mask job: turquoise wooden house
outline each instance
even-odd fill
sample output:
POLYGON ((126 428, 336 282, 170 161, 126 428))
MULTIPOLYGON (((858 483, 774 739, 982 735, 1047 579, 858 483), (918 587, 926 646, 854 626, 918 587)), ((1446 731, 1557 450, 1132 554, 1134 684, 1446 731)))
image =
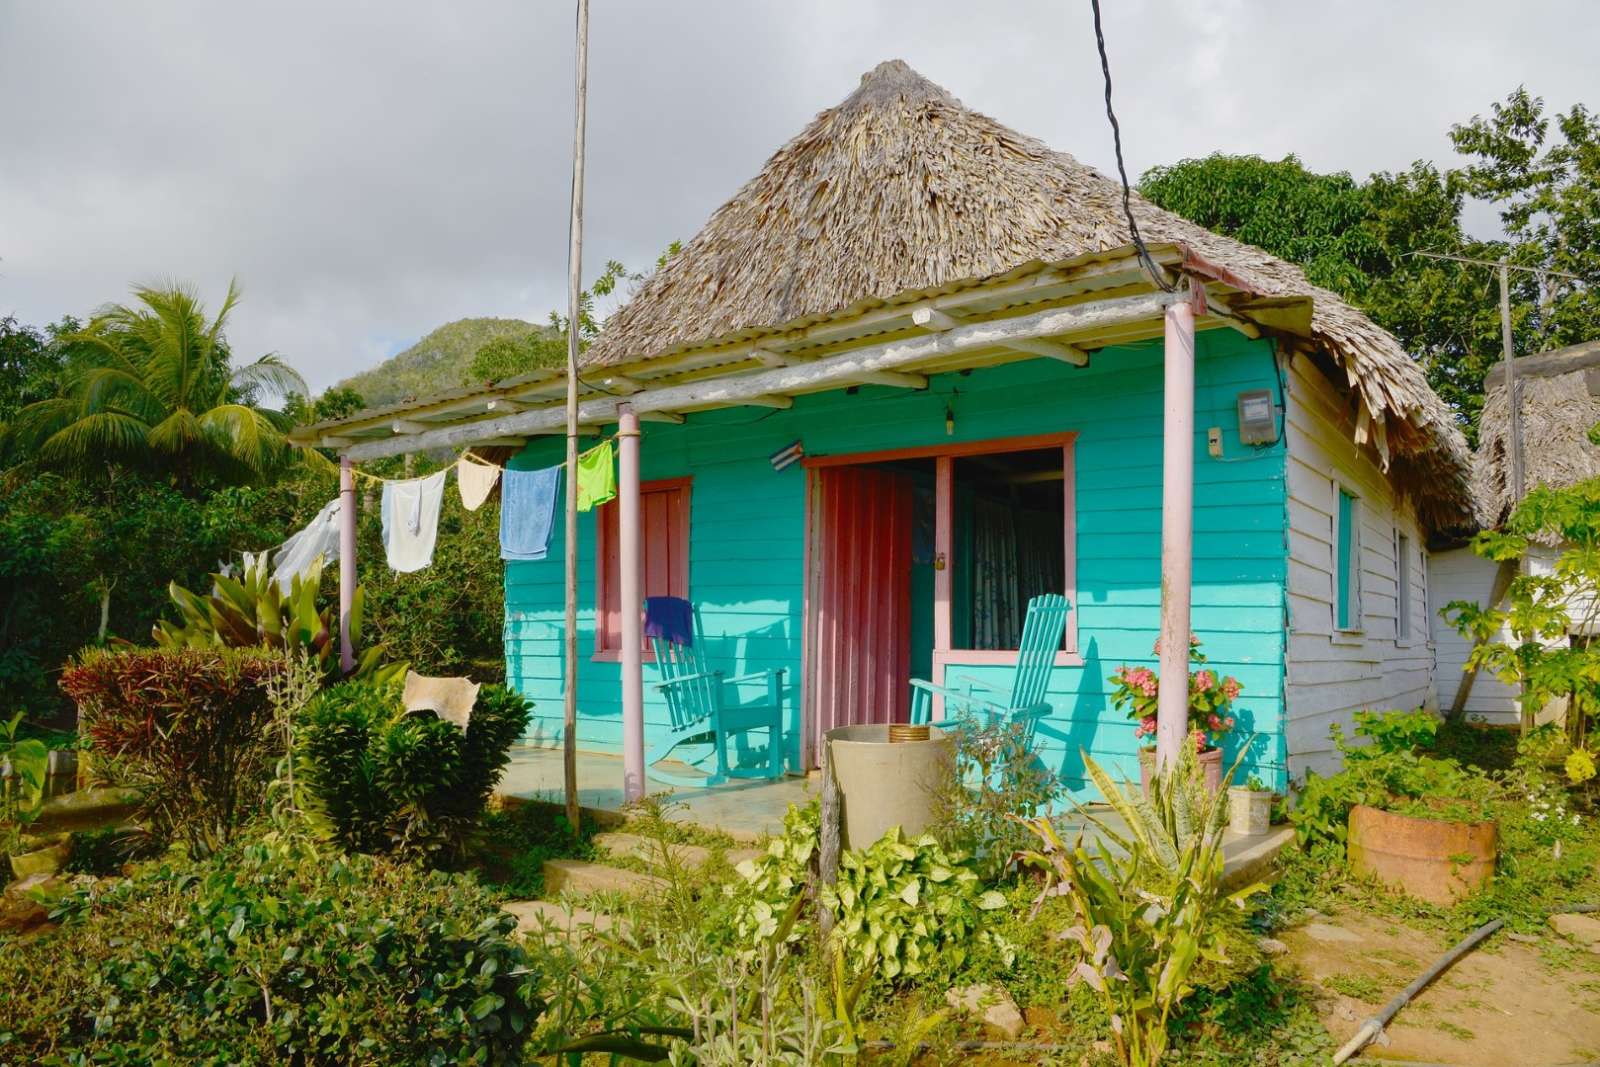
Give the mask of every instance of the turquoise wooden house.
MULTIPOLYGON (((904 719, 910 678, 996 677, 1009 670, 1028 598, 1061 591, 1072 607, 1049 693, 1052 715, 1040 754, 1071 788, 1085 785, 1080 750, 1136 775, 1134 724, 1110 705, 1108 676, 1121 664, 1155 665, 1159 633, 1195 634, 1214 667, 1241 680, 1236 737, 1256 736, 1246 766, 1273 785, 1329 759, 1328 726, 1360 709, 1423 705, 1433 701, 1424 546, 1433 533, 1471 522, 1467 449, 1449 414, 1396 340, 1289 264, 1131 199, 1148 260, 1134 246, 1116 181, 976 113, 899 62, 887 62, 783 147, 609 320, 580 373, 584 431, 598 437, 624 428, 623 498, 637 492, 637 519, 623 524, 616 503, 581 516, 577 746, 612 753, 659 738, 669 725, 637 646, 637 595, 681 595, 695 605, 707 657, 730 675, 782 668, 788 769, 815 767, 821 733, 836 725, 904 719), (621 572, 633 551, 641 559, 637 588, 621 572)), ((303 433, 354 460, 434 448, 510 443, 513 467, 542 468, 562 459, 565 376, 546 371, 325 423, 303 433)), ((509 681, 537 701, 531 742, 560 744, 565 683, 560 523, 547 561, 506 564, 505 656, 509 681)))

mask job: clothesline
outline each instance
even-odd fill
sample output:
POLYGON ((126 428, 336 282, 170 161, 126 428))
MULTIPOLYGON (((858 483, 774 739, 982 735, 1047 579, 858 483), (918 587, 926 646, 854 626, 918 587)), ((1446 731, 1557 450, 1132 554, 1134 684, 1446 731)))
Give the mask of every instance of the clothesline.
MULTIPOLYGON (((417 480, 416 477, 400 478, 390 478, 370 473, 352 464, 351 471, 358 477, 380 484, 394 482, 417 480)), ((465 459, 480 465, 492 467, 501 472, 509 468, 489 460, 475 453, 472 448, 464 449, 455 462, 465 459)), ((596 444, 579 454, 580 460, 619 438, 619 432, 614 432, 605 436, 596 444)), ((452 463, 442 470, 456 464, 452 463)), ((564 466, 564 462, 558 465, 564 466)))

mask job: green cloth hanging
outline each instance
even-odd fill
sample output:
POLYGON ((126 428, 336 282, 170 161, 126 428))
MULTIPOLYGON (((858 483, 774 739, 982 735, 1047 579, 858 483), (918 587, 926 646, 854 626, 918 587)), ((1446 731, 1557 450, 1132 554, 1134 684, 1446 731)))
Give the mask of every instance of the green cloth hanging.
POLYGON ((615 498, 616 494, 616 479, 613 441, 608 440, 578 456, 577 464, 577 506, 579 511, 588 511, 615 498))

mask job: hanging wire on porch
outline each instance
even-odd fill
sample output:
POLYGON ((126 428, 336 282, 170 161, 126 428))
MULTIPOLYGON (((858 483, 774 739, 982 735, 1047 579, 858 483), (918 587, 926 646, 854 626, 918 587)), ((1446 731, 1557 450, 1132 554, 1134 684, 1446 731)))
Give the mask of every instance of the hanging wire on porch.
POLYGON ((1096 41, 1104 79, 1106 112, 1113 134, 1116 161, 1121 183, 1123 210, 1139 260, 1155 285, 1167 292, 1173 292, 1175 287, 1166 281, 1164 273, 1149 254, 1131 209, 1131 189, 1124 162, 1120 126, 1112 106, 1112 81, 1102 24, 1099 0, 1091 0, 1096 41))

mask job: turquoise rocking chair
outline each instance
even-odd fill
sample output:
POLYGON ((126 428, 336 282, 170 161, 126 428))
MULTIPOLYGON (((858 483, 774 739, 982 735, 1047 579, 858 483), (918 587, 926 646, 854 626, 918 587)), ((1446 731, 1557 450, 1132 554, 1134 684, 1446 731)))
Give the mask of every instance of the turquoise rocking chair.
POLYGON ((1061 649, 1070 606, 1062 594, 1043 594, 1029 600, 1016 663, 1009 691, 966 677, 961 688, 938 686, 926 680, 912 679, 912 724, 930 723, 934 695, 945 700, 945 722, 993 725, 1000 723, 1015 724, 1023 728, 1023 742, 1031 749, 1041 719, 1050 715, 1051 707, 1045 698, 1057 654, 1061 649))
POLYGON ((777 668, 730 677, 708 667, 703 656, 704 643, 696 617, 692 644, 681 645, 656 637, 651 640, 660 680, 651 684, 664 697, 669 715, 668 735, 646 753, 647 776, 665 783, 689 787, 721 785, 734 778, 775 779, 784 775, 783 731, 783 669, 777 668), (680 746, 688 743, 711 744, 716 760, 716 770, 708 776, 683 775, 661 770, 656 766, 680 746), (748 768, 734 767, 728 757, 728 738, 759 730, 768 731, 767 755, 763 764, 748 768), (725 700, 725 687, 760 680, 767 684, 764 700, 756 705, 730 704, 725 700))

